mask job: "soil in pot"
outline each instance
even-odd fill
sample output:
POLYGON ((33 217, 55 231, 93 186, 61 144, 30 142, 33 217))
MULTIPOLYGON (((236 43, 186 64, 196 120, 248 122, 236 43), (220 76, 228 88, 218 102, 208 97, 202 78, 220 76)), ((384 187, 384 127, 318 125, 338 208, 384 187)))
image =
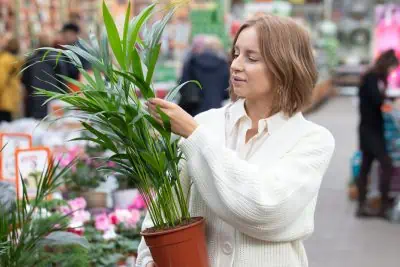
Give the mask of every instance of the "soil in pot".
POLYGON ((141 234, 145 239, 146 243, 150 250, 153 258, 158 267, 209 267, 205 236, 205 220, 201 217, 194 217, 185 223, 172 229, 158 230, 151 228, 144 230, 141 234))

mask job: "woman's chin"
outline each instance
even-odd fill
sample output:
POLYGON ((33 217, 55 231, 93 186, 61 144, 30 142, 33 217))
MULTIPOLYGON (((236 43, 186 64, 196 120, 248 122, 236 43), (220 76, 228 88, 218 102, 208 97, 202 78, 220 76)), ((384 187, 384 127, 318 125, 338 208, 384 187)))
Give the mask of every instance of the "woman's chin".
POLYGON ((246 94, 247 95, 244 90, 236 89, 235 87, 234 91, 235 95, 240 98, 246 98, 246 94))

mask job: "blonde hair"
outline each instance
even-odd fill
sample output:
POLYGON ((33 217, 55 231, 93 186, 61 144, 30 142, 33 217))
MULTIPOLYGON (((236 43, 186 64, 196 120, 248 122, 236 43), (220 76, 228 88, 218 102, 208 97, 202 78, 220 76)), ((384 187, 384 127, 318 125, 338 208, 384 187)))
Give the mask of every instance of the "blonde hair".
MULTIPOLYGON (((274 98, 273 101, 272 114, 281 111, 290 116, 300 111, 310 103, 313 89, 316 83, 318 75, 312 49, 312 46, 309 34, 306 30, 292 19, 269 14, 262 16, 256 17, 245 22, 239 30, 234 39, 231 53, 232 59, 234 55, 234 47, 240 34, 243 30, 254 26, 258 34, 259 48, 263 58, 267 66, 268 72, 272 79, 273 91, 274 98)), ((230 85, 230 91, 232 100, 236 98, 230 85)))

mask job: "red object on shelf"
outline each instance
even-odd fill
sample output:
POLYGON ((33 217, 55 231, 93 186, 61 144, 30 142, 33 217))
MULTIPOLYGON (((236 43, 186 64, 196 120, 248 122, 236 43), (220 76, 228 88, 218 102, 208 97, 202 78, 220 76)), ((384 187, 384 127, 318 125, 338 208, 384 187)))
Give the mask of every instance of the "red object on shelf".
POLYGON ((168 94, 168 90, 164 90, 165 89, 161 90, 157 90, 156 93, 156 97, 158 98, 162 98, 162 99, 168 94))

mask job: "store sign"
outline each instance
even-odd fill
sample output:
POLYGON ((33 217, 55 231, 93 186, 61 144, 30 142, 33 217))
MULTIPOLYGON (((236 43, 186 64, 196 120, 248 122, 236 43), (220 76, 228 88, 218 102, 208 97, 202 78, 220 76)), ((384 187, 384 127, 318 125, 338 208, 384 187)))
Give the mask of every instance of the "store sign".
POLYGON ((15 153, 17 149, 29 149, 32 145, 32 138, 30 135, 21 133, 0 133, 0 147, 2 150, 0 156, 0 179, 3 179, 13 181, 15 180, 16 174, 15 169, 16 171, 15 153))
POLYGON ((40 178, 50 165, 50 149, 43 147, 35 147, 37 148, 21 149, 17 149, 15 157, 16 163, 16 173, 18 173, 16 180, 17 194, 19 198, 22 198, 23 192, 23 186, 22 179, 26 187, 28 197, 31 198, 35 197, 38 184, 40 178))
POLYGON ((284 16, 288 16, 290 15, 292 10, 292 6, 290 3, 286 2, 268 2, 266 3, 249 3, 245 5, 245 17, 249 18, 255 16, 267 14, 274 14, 284 16))

